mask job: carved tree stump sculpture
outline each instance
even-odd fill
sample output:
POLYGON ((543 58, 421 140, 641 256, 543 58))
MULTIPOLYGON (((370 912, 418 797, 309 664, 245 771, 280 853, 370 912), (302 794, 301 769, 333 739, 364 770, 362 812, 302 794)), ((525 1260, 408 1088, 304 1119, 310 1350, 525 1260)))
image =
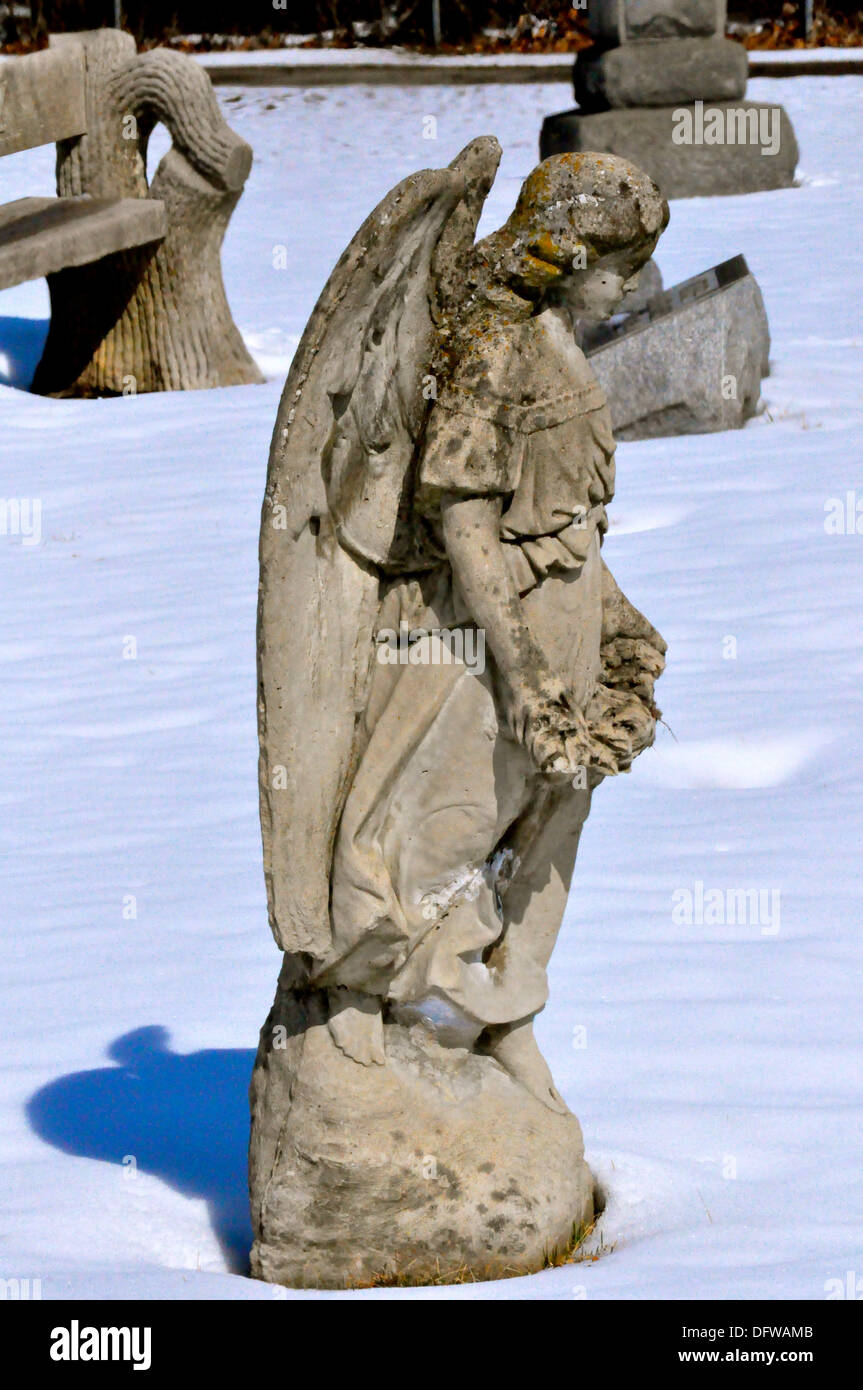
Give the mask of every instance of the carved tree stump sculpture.
POLYGON ((147 197, 164 202, 169 229, 165 239, 48 276, 52 311, 50 333, 31 388, 38 393, 59 396, 99 396, 256 383, 263 380, 231 317, 221 273, 219 248, 251 167, 252 150, 223 120, 207 74, 188 56, 161 48, 137 56, 133 38, 117 30, 62 36, 51 41, 84 45, 86 77, 87 134, 58 144, 57 187, 58 196, 147 197), (148 136, 160 121, 169 129, 173 142, 148 188, 146 169, 148 136))

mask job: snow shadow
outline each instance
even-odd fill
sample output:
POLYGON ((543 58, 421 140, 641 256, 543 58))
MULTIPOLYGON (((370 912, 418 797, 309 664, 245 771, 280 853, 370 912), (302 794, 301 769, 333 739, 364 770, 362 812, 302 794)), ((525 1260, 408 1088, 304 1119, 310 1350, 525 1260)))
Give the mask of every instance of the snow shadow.
POLYGON ((62 1076, 36 1092, 27 1105, 28 1118, 38 1136, 64 1153, 121 1164, 132 1156, 139 1170, 156 1176, 184 1194, 206 1200, 215 1233, 232 1272, 247 1273, 252 1234, 248 1207, 247 1154, 249 1127, 248 1089, 255 1055, 254 1050, 207 1050, 183 1055, 171 1052, 169 1032, 161 1026, 148 1026, 122 1035, 111 1044, 107 1054, 116 1065, 62 1076))
POLYGON ((28 389, 42 354, 49 327, 49 320, 0 316, 0 384, 24 390, 28 389))

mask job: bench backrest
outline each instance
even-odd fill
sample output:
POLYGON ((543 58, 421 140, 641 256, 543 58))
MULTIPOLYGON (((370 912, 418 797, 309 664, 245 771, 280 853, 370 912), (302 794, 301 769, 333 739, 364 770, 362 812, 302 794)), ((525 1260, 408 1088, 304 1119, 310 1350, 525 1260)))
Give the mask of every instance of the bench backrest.
POLYGON ((0 58, 0 156, 82 135, 86 130, 84 54, 79 45, 64 44, 29 56, 0 58))

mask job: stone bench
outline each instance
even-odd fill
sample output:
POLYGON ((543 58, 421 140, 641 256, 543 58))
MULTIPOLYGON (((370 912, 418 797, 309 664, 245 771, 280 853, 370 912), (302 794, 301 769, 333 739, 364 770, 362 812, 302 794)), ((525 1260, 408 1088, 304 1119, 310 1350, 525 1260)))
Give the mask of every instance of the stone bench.
POLYGON ((87 264, 119 251, 161 240, 168 231, 164 206, 152 200, 24 197, 0 207, 0 290, 25 281, 49 276, 65 268, 87 264))
POLYGON ((26 197, 0 206, 0 290, 41 276, 48 279, 52 310, 49 334, 31 389, 45 394, 93 396, 238 384, 263 380, 230 316, 221 275, 219 247, 251 166, 251 148, 224 123, 206 73, 188 56, 163 49, 137 55, 132 37, 116 30, 53 36, 49 49, 29 56, 0 59, 0 156, 55 142, 57 146, 57 197, 26 197), (164 122, 174 142, 148 187, 146 172, 147 142, 155 124, 164 122))
MULTIPOLYGON (((47 276, 67 267, 87 264, 108 254, 162 239, 168 229, 163 204, 147 199, 32 198, 20 199, 0 207, 0 288, 7 288, 24 281, 47 276)), ((0 157, 46 144, 75 139, 86 134, 85 71, 83 50, 68 46, 20 58, 0 58, 0 157)))

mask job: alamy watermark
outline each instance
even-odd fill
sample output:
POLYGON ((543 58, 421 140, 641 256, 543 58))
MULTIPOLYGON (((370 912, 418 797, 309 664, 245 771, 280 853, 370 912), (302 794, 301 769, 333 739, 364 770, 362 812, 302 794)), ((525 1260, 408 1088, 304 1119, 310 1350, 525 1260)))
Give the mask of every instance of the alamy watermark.
POLYGON ((485 671, 485 633, 483 629, 471 627, 449 629, 443 628, 412 628, 404 624, 398 630, 382 628, 377 632, 377 661, 384 665, 421 665, 440 666, 457 664, 466 666, 473 674, 480 675, 485 671))
POLYGON ((704 881, 696 880, 691 888, 677 888, 672 894, 672 920, 676 925, 693 926, 727 926, 742 925, 759 928, 762 935, 777 935, 780 929, 781 913, 781 891, 776 888, 705 888, 704 881))
POLYGON ((696 100, 693 106, 676 108, 672 113, 672 142, 677 145, 760 145, 762 156, 774 156, 779 152, 781 139, 781 108, 764 106, 734 107, 705 106, 704 100, 696 100))
POLYGON ((42 1283, 41 1278, 0 1278, 0 1301, 38 1301, 42 1299, 42 1283))
POLYGON ((40 544, 42 537, 42 503, 40 498, 0 499, 0 535, 18 537, 24 546, 34 546, 40 544))
POLYGON ((854 1270, 846 1270, 844 1278, 834 1278, 826 1280, 824 1284, 824 1291, 827 1301, 847 1300, 852 1301, 863 1301, 863 1276, 858 1276, 854 1270))
POLYGON ((826 500, 824 504, 824 530, 829 535, 863 535, 863 495, 859 496, 855 490, 847 490, 843 498, 833 497, 826 500))
POLYGON ((52 1361, 76 1362, 80 1361, 123 1362, 131 1363, 133 1370, 149 1370, 152 1363, 151 1348, 152 1335, 150 1327, 110 1326, 81 1326, 79 1320, 73 1319, 69 1326, 57 1326, 52 1330, 49 1354, 52 1361))

